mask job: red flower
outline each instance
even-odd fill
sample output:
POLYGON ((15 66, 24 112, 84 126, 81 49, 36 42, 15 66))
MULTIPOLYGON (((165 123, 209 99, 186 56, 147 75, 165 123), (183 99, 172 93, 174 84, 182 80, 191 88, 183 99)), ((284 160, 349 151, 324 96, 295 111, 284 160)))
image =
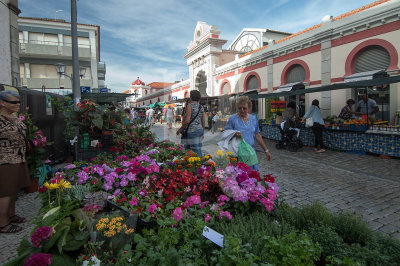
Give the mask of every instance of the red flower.
POLYGON ((267 182, 271 183, 275 183, 275 177, 272 176, 272 174, 267 174, 269 175, 264 175, 264 181, 267 182))
POLYGON ((254 178, 258 180, 256 181, 261 181, 260 175, 258 171, 254 170, 252 170, 251 172, 250 170, 249 176, 250 178, 254 178))

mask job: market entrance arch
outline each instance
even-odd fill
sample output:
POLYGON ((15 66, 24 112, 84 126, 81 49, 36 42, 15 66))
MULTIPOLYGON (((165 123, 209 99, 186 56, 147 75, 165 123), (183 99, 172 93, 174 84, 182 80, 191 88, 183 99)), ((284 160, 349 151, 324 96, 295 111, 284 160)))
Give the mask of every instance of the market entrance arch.
POLYGON ((200 91, 201 95, 207 95, 206 91, 207 87, 207 78, 204 71, 199 71, 196 77, 195 84, 195 89, 200 91))

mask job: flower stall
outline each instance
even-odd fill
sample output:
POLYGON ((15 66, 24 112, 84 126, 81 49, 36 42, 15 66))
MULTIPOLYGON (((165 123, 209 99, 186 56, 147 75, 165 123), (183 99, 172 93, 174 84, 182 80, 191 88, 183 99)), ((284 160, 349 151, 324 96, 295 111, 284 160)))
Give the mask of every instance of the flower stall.
MULTIPOLYGON (((184 264, 197 265, 254 265, 268 263, 275 265, 287 260, 287 265, 309 265, 319 261, 349 262, 360 261, 358 257, 347 258, 347 253, 335 253, 320 245, 316 238, 335 225, 326 226, 323 233, 318 234, 296 226, 312 221, 321 224, 334 218, 321 218, 322 209, 316 205, 315 213, 309 210, 304 211, 287 207, 279 196, 279 189, 274 176, 260 174, 228 153, 219 152, 214 155, 209 154, 201 158, 191 151, 185 151, 181 145, 169 142, 155 142, 147 129, 138 125, 127 134, 116 136, 118 140, 109 153, 100 154, 87 162, 75 162, 66 166, 62 172, 58 172, 39 189, 43 207, 34 222, 36 226, 31 236, 20 243, 18 257, 5 265, 153 265, 157 264, 168 265, 184 264)), ((383 257, 390 263, 398 258, 394 255, 383 257)))

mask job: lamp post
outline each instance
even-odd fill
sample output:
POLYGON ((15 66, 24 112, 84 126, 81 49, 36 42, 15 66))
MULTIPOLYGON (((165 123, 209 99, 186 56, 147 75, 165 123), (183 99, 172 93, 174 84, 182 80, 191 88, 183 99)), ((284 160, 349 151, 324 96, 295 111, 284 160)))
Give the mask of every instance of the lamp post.
MULTIPOLYGON (((72 82, 72 83, 74 82, 73 73, 70 75, 68 75, 65 73, 66 65, 62 63, 58 63, 54 65, 58 74, 61 76, 59 77, 65 76, 69 78, 72 82)), ((84 67, 79 67, 79 76, 81 79, 85 76, 86 70, 86 68, 84 67)), ((79 89, 79 98, 76 98, 76 94, 73 86, 73 96, 75 104, 77 104, 80 100, 80 95, 81 97, 80 90, 80 86, 79 89)), ((79 79, 78 80, 79 82, 79 79)), ((78 84, 79 86, 79 83, 78 84)))
POLYGON ((79 102, 81 98, 80 84, 79 75, 79 61, 78 50, 77 29, 77 9, 76 0, 71 0, 71 29, 72 51, 72 64, 73 72, 72 87, 74 104, 77 105, 79 102))
POLYGON ((58 12, 62 12, 64 10, 56 10, 54 16, 55 21, 56 19, 56 15, 58 12))

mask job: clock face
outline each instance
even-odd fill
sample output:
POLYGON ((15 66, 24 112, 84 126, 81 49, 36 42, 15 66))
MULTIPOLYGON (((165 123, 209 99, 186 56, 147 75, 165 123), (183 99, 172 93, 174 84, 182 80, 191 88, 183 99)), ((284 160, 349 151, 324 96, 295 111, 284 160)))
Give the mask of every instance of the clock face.
POLYGON ((234 50, 244 52, 249 52, 254 50, 260 48, 260 44, 259 41, 254 35, 250 34, 245 34, 238 40, 234 48, 234 50))

